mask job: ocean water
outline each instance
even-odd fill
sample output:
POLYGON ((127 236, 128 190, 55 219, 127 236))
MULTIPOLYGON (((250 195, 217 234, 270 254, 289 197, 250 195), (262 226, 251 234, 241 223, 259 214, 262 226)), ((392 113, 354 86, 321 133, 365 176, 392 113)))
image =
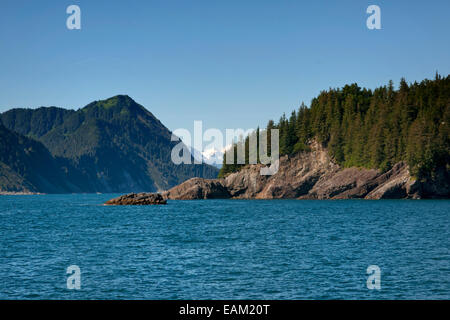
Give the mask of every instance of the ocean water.
POLYGON ((0 299, 450 299, 450 201, 400 200, 367 201, 359 200, 327 201, 266 200, 231 200, 169 201, 166 206, 103 206, 101 203, 117 195, 41 195, 37 196, 0 196, 0 299), (71 265, 78 265, 81 271, 81 290, 68 290, 66 268, 71 265), (376 265, 381 269, 380 290, 367 289, 368 265, 376 265))

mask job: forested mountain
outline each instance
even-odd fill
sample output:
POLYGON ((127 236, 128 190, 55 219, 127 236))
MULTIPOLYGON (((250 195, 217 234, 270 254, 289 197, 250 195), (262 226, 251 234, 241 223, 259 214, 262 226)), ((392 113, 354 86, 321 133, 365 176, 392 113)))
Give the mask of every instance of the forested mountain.
MULTIPOLYGON (((280 155, 289 155, 308 150, 310 142, 315 139, 328 149, 335 161, 344 167, 360 167, 380 169, 384 172, 400 161, 406 161, 413 175, 420 179, 431 179, 439 173, 449 177, 450 163, 450 76, 443 77, 436 74, 435 79, 409 84, 402 78, 399 87, 396 91, 391 80, 388 85, 373 90, 360 88, 357 84, 347 85, 340 89, 331 89, 321 92, 318 97, 313 99, 309 108, 303 104, 287 118, 284 114, 277 123, 269 121, 266 129, 279 128, 280 140, 280 155)), ((225 160, 219 176, 224 176, 231 172, 238 171, 243 165, 226 165, 225 160)), ((248 149, 245 161, 248 163, 248 149)), ((248 148, 248 137, 245 142, 248 148)))
MULTIPOLYGON (((167 189, 192 177, 213 178, 217 176, 218 169, 208 165, 174 165, 170 159, 172 147, 179 142, 171 142, 171 132, 150 112, 126 95, 119 95, 103 101, 96 101, 77 111, 52 107, 35 109, 14 109, 2 114, 0 118, 4 125, 9 129, 26 136, 28 140, 35 139, 42 143, 48 150, 56 171, 60 170, 64 173, 68 188, 61 186, 60 192, 110 192, 153 191, 167 189)), ((46 192, 55 192, 46 190, 36 187, 37 191, 46 192)))
POLYGON ((65 175, 61 168, 60 164, 52 156, 42 143, 26 137, 9 130, 0 123, 0 191, 22 191, 63 192, 68 192, 70 189, 66 182, 65 175))
POLYGON ((28 136, 33 138, 38 139, 58 125, 61 125, 68 116, 73 114, 77 111, 54 107, 41 107, 36 109, 26 109, 22 108, 12 109, 0 115, 0 119, 6 127, 22 135, 28 136))

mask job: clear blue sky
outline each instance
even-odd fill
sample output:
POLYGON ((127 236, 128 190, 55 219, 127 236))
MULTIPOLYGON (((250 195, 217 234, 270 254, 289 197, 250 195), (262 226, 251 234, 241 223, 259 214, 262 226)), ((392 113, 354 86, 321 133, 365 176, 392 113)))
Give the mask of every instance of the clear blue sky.
POLYGON ((409 81, 432 78, 437 69, 443 76, 450 72, 450 1, 366 1, 362 0, 318 1, 206 1, 186 0, 182 1, 54 0, 0 0, 0 112, 15 107, 57 106, 77 109, 91 102, 119 94, 127 94, 150 110, 171 130, 182 127, 192 129, 194 120, 204 120, 204 127, 229 128, 254 128, 293 110, 303 101, 307 103, 322 90, 354 82, 371 89, 392 80, 397 84, 402 75, 409 81), (72 4, 80 5, 82 30, 67 30, 66 25, 66 8, 72 4), (366 9, 371 3, 381 7, 381 30, 366 29, 366 9))

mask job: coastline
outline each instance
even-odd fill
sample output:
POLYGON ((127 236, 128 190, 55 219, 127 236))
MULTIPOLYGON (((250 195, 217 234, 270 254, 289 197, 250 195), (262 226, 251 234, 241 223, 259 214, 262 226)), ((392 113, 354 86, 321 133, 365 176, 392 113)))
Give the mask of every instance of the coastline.
POLYGON ((26 195, 44 195, 47 193, 31 192, 20 192, 0 191, 0 196, 5 196, 26 195))

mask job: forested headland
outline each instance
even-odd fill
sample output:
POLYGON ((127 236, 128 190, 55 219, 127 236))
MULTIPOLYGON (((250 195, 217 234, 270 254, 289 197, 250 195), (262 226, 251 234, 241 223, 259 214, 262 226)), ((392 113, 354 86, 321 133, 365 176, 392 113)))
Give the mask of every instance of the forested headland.
MULTIPOLYGON (((433 80, 426 79, 420 82, 408 83, 402 78, 396 90, 393 81, 373 90, 359 87, 356 83, 347 85, 342 88, 323 91, 312 101, 309 107, 302 103, 300 107, 288 116, 283 114, 277 123, 270 119, 265 130, 279 129, 279 137, 280 155, 291 155, 304 151, 308 152, 310 142, 315 139, 328 149, 333 159, 343 167, 353 167, 376 168, 384 172, 388 170, 396 163, 403 161, 408 163, 412 175, 418 178, 433 177, 437 170, 450 171, 450 127, 450 75, 444 77, 437 73, 433 80)), ((249 140, 247 136, 244 141, 238 142, 246 144, 245 164, 226 164, 226 153, 219 177, 223 177, 232 172, 238 171, 248 163, 248 148, 249 140)), ((234 147, 234 157, 236 158, 237 143, 234 147)), ((259 129, 254 133, 259 135, 259 129)))

